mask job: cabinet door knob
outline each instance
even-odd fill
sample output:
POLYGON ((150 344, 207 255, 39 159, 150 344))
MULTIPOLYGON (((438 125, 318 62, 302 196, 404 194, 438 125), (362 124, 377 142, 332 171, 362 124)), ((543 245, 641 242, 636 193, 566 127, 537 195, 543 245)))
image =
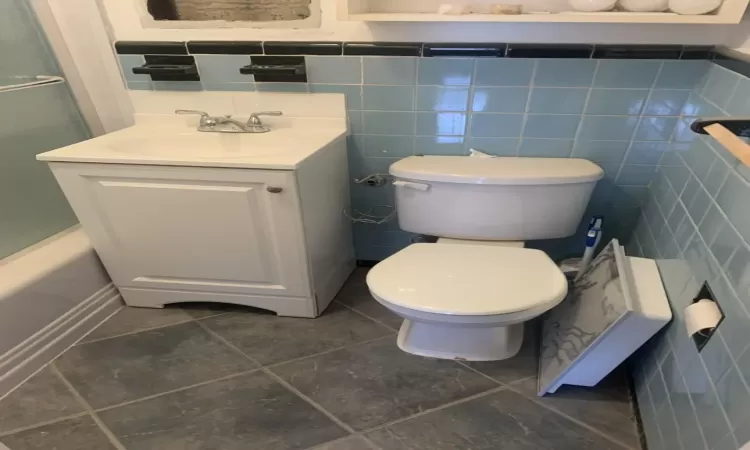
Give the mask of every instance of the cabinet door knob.
POLYGON ((268 188, 267 186, 267 191, 271 193, 281 193, 283 190, 284 189, 280 187, 276 187, 270 186, 268 188))

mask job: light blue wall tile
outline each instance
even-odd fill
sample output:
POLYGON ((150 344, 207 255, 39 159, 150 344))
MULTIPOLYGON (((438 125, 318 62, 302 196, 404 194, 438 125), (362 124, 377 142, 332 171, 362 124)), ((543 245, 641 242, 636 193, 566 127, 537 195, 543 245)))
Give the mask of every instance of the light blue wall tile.
POLYGON ((523 133, 523 137, 540 138, 572 139, 575 137, 580 121, 580 115, 554 115, 528 114, 523 133))
POLYGON ((532 113, 553 114, 578 114, 582 112, 585 104, 589 89, 585 88, 552 88, 534 87, 531 92, 531 97, 529 101, 529 107, 528 112, 532 113))
POLYGON ((627 89, 592 89, 586 108, 585 113, 595 115, 639 115, 644 107, 647 98, 649 94, 649 90, 627 89))
POLYGON ((720 336, 721 330, 718 335, 708 341, 700 354, 701 357, 712 381, 717 385, 717 392, 720 392, 718 382, 731 366, 734 364, 722 338, 720 336))
POLYGON ((662 62, 658 60, 600 60, 593 86, 601 88, 651 88, 655 80, 661 66, 662 62))
POLYGON ((469 97, 470 87, 440 86, 418 86, 417 91, 417 104, 416 109, 419 111, 467 111, 469 104, 469 97))
POLYGON ((708 78, 701 94, 704 98, 720 108, 726 107, 740 80, 740 76, 734 72, 717 65, 713 65, 709 71, 708 78))
POLYGON ((646 186, 649 184, 656 174, 656 166, 638 165, 623 165, 615 182, 620 185, 635 186, 646 186))
POLYGON ((645 141, 667 141, 671 138, 678 120, 677 118, 671 117, 650 117, 642 116, 639 124, 633 137, 634 140, 645 141))
POLYGON ((519 148, 518 156, 533 157, 543 157, 566 158, 570 157, 573 145, 573 140, 563 139, 542 139, 528 138, 524 137, 519 148))
POLYGON ((364 126, 364 133, 369 134, 396 135, 414 135, 415 114, 411 112, 392 112, 370 111, 363 111, 362 115, 364 126))
POLYGON ((423 85, 469 85, 472 83, 474 67, 474 60, 470 58, 440 58, 435 57, 431 58, 419 58, 418 80, 418 84, 423 85))
POLYGON ((416 82, 416 76, 417 58, 407 57, 362 57, 362 62, 363 84, 393 85, 414 85, 416 82))
POLYGON ((716 385, 716 391, 719 396, 719 400, 723 406, 733 430, 739 430, 750 425, 750 411, 747 407, 750 403, 750 395, 744 382, 742 376, 736 367, 727 367, 727 372, 721 380, 716 385))
POLYGON ((750 241, 750 208, 747 207, 747 201, 750 197, 750 187, 747 183, 734 173, 729 175, 717 198, 717 203, 726 214, 732 224, 737 228, 741 235, 746 241, 750 241))
POLYGON ((306 61, 308 82, 318 84, 362 84, 362 58, 358 57, 343 56, 305 56, 306 61))
POLYGON ((661 169, 665 176, 669 181, 675 193, 679 195, 681 193, 690 177, 689 169, 683 166, 673 166, 667 167, 661 166, 661 169))
POLYGON ((670 144, 666 142, 647 142, 633 141, 631 145, 625 160, 625 164, 639 164, 654 165, 658 164, 662 157, 663 153, 670 149, 670 144))
POLYGON ((124 79, 128 82, 151 82, 151 75, 135 74, 131 71, 135 67, 142 67, 145 63, 145 58, 141 55, 118 55, 118 58, 124 79))
POLYGON ((155 90, 164 91, 202 91, 203 87, 200 81, 154 81, 152 83, 155 90))
POLYGON ((362 102, 362 86, 356 85, 343 85, 321 84, 309 84, 309 91, 312 93, 340 93, 345 94, 346 100, 346 106, 347 110, 359 110, 363 109, 362 102))
POLYGON ((731 284, 737 293, 740 299, 746 299, 750 298, 750 250, 744 245, 736 249, 727 266, 727 274, 731 284))
POLYGON ((414 139, 410 136, 388 136, 364 135, 364 156, 369 157, 402 157, 409 156, 414 154, 414 139))
POLYGON ((213 83, 202 81, 201 82, 203 86, 203 90, 208 91, 232 91, 251 92, 256 91, 256 86, 254 82, 238 83, 213 83))
POLYGON ((308 85, 305 83, 292 83, 270 82, 257 82, 256 85, 256 90, 260 92, 276 92, 299 93, 303 93, 308 92, 308 85))
POLYGON ((725 108, 726 112, 733 116, 746 116, 750 115, 750 79, 742 77, 741 78, 734 93, 727 103, 725 108))
POLYGON ((251 75, 244 75, 239 72, 240 68, 250 64, 250 57, 246 55, 195 55, 195 59, 202 82, 214 84, 219 83, 241 83, 254 82, 254 77, 251 75))
POLYGON ((414 100, 415 88, 412 86, 371 86, 365 85, 362 89, 363 110, 370 110, 399 111, 410 111, 414 109, 414 100))
POLYGON ((475 84, 482 86, 526 86, 530 85, 534 66, 534 60, 530 59, 481 58, 476 60, 475 84))
POLYGON ((518 151, 519 142, 519 138, 489 138, 473 137, 469 139, 468 145, 469 147, 482 152, 496 156, 516 156, 518 151))
POLYGON ((461 113, 443 112, 418 112, 417 117, 416 134, 422 136, 463 136, 466 132, 466 126, 467 118, 466 114, 461 113))
POLYGON ((707 61, 680 60, 676 61, 666 61, 665 60, 654 87, 657 89, 693 89, 701 80, 708 70, 711 64, 707 61))
POLYGON ((519 137, 522 129, 524 116, 519 114, 472 114, 470 125, 470 135, 473 137, 519 137))
POLYGON ((728 225, 728 223, 724 217, 723 213, 718 208, 716 204, 712 202, 705 216, 699 225, 699 230, 701 235, 707 244, 712 244, 723 227, 728 225))
POLYGON ((644 110, 643 114, 653 116, 679 116, 686 104, 691 93, 691 90, 652 90, 644 110))
POLYGON ((469 154, 465 144, 465 140, 463 137, 449 136, 417 136, 415 139, 415 145, 414 154, 421 155, 451 155, 460 156, 469 154))
POLYGON ((730 170, 729 166, 722 160, 715 158, 708 173, 703 180, 704 186, 709 194, 713 197, 717 197, 716 196, 726 180, 730 170))
POLYGON ((584 116, 582 121, 581 128, 578 139, 583 140, 630 140, 638 122, 638 117, 596 116, 584 116))
POLYGON ((533 83, 536 86, 559 87, 589 87, 592 82, 596 68, 596 60, 567 59, 540 59, 537 64, 537 68, 533 83))
POLYGON ((154 89, 153 82, 149 81, 128 81, 127 84, 127 88, 130 90, 152 90, 154 89))
POLYGON ((724 115, 722 111, 713 105, 709 103, 694 90, 690 95, 683 108, 682 113, 683 116, 700 117, 712 117, 724 115))
POLYGON ((708 210, 711 200, 703 187, 699 185, 693 198, 686 206, 688 214, 695 224, 699 224, 708 210))
POLYGON ((673 142, 678 143, 690 143, 696 140, 698 137, 690 128, 690 124, 695 120, 692 118, 680 118, 677 122, 675 128, 672 138, 673 142))
POLYGON ((347 113, 349 126, 349 131, 353 134, 357 135, 365 133, 363 117, 363 113, 360 111, 350 111, 347 113))
POLYGON ((622 162, 627 151, 630 145, 630 141, 578 140, 576 141, 571 157, 588 159, 596 163, 603 163, 618 164, 622 162))
POLYGON ((726 225, 721 228, 713 241, 708 245, 721 267, 726 268, 726 267, 737 249, 744 245, 742 239, 732 226, 726 225))
POLYGON ((520 87, 475 87, 473 91, 472 100, 472 111, 479 112, 520 113, 525 113, 529 95, 529 89, 520 87))

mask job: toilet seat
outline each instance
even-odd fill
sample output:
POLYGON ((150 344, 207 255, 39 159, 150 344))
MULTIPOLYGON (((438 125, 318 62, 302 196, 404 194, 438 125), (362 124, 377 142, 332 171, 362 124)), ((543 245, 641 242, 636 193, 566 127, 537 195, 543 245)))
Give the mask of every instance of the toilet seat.
POLYGON ((367 275, 367 283, 372 294, 386 302, 397 307, 434 314, 457 316, 476 316, 499 315, 546 310, 562 301, 567 292, 567 282, 561 271, 545 253, 538 250, 521 248, 477 245, 442 245, 421 243, 411 245, 373 267, 367 275))

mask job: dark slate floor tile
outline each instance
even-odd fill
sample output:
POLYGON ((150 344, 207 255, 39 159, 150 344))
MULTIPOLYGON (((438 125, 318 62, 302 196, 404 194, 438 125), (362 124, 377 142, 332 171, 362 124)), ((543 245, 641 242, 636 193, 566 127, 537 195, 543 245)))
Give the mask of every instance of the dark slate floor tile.
POLYGON ((316 447, 311 450, 381 450, 370 444, 367 440, 360 436, 352 436, 332 442, 316 447))
POLYGON ((55 363, 59 370, 92 407, 97 408, 134 400, 148 396, 245 371, 255 368, 254 364, 231 349, 193 322, 171 326, 85 344, 73 347, 61 356, 55 363))
POLYGON ((521 395, 510 391, 501 391, 411 419, 370 433, 366 436, 384 450, 445 450, 468 449, 537 450, 576 450, 589 449, 594 450, 621 449, 617 445, 553 412, 535 404, 521 395))
POLYGON ((517 355, 512 358, 499 361, 477 362, 466 362, 469 366, 502 383, 512 383, 528 377, 534 377, 537 375, 538 363, 538 328, 534 322, 525 324, 524 340, 521 349, 517 355))
POLYGON ((253 373, 219 381, 100 412, 100 418, 129 450, 201 450, 205 449, 238 450, 280 450, 305 449, 343 437, 348 434, 327 417, 267 375, 261 372, 253 373))
POLYGON ((357 268, 344 285, 336 297, 335 300, 356 310, 367 316, 379 321, 397 330, 399 329, 403 321, 403 319, 375 300, 372 296, 365 282, 366 273, 368 269, 362 268, 357 268))
POLYGON ((393 331, 340 305, 332 304, 322 316, 314 319, 281 317, 271 314, 235 313, 204 319, 202 323, 260 363, 269 364, 281 362, 388 335, 393 331))
POLYGON ((46 422, 83 412, 83 408, 62 381, 48 366, 40 371, 11 393, 0 401, 0 432, 5 432, 46 422))
POLYGON ((538 391, 536 378, 527 379, 514 385, 514 387, 528 396, 535 397, 547 406, 566 414, 594 428, 616 440, 632 448, 639 448, 640 444, 636 421, 626 385, 619 380, 620 374, 615 372, 595 387, 562 386, 553 394, 549 394, 542 398, 536 397, 538 391))
POLYGON ((31 429, 6 436, 0 438, 0 442, 12 450, 116 450, 90 416, 82 416, 31 429))
POLYGON ((272 370, 297 389, 354 429, 361 430, 380 425, 432 408, 497 387, 496 383, 452 361, 428 359, 403 352, 396 346, 395 339, 386 339, 353 347, 274 367, 272 370))
POLYGON ((170 308, 144 308, 124 307, 86 336, 81 342, 87 342, 120 335, 171 325, 188 321, 193 319, 190 315, 180 309, 170 308))

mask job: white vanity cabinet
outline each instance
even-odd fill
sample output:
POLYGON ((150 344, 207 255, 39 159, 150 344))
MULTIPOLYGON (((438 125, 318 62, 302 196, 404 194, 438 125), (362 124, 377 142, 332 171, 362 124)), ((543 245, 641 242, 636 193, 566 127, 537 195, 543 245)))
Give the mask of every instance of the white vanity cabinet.
POLYGON ((292 170, 109 163, 50 162, 50 167, 115 283, 129 306, 160 307, 168 303, 210 301, 243 304, 271 310, 286 316, 317 317, 330 302, 354 267, 350 224, 341 211, 349 204, 345 137, 341 137, 303 160, 292 170))

